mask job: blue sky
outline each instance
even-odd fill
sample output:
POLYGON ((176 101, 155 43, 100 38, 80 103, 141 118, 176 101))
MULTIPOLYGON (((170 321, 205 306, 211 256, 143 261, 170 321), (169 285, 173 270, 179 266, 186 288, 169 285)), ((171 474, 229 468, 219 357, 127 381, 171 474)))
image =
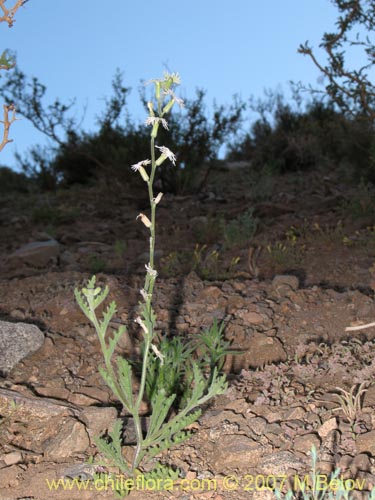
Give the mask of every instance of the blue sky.
MULTIPOLYGON (((143 0, 30 0, 17 14, 14 26, 10 30, 4 23, 0 25, 1 47, 16 50, 18 67, 28 75, 36 76, 48 89, 47 96, 52 101, 57 97, 65 102, 76 97, 75 113, 80 117, 87 106, 83 127, 87 130, 95 130, 95 117, 103 108, 103 98, 110 94, 111 80, 117 66, 124 72, 126 86, 133 88, 128 101, 130 114, 137 119, 144 119, 144 111, 139 101, 138 89, 140 81, 160 77, 166 68, 179 73, 182 79, 181 95, 193 97, 196 86, 207 90, 207 102, 229 103, 236 92, 245 100, 250 96, 261 97, 265 88, 288 90, 288 81, 293 80, 316 85, 319 74, 308 58, 297 53, 298 45, 308 39, 315 48, 319 45, 323 32, 333 30, 336 12, 330 0, 143 0)), ((15 123, 10 132, 14 141, 1 153, 1 164, 15 167, 14 150, 25 153, 31 145, 46 142, 43 136, 24 120, 15 123)), ((8 0, 10 6, 14 0, 8 0)))

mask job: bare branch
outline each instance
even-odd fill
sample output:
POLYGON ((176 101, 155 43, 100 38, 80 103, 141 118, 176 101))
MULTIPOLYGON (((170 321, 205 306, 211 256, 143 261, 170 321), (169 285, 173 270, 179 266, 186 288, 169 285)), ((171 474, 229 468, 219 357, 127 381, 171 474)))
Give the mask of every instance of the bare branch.
POLYGON ((9 9, 6 8, 5 3, 6 0, 0 0, 0 8, 3 14, 0 18, 0 23, 3 22, 7 22, 9 27, 13 27, 12 26, 14 22, 14 16, 19 8, 23 6, 28 0, 17 0, 13 7, 9 9))
MULTIPOLYGON (((0 121, 3 125, 3 137, 0 146, 0 153, 7 144, 13 141, 9 136, 10 126, 17 120, 16 115, 16 110, 14 104, 3 104, 3 120, 0 121)), ((23 6, 28 0, 17 0, 15 4, 9 10, 5 5, 6 0, 0 0, 0 10, 3 14, 0 18, 0 22, 7 22, 8 27, 12 27, 14 22, 14 16, 19 8, 23 6)), ((0 70, 8 70, 14 67, 16 64, 9 59, 5 50, 0 57, 0 70)))
POLYGON ((308 56, 323 75, 327 78, 328 82, 325 86, 328 97, 346 113, 368 119, 373 125, 375 121, 375 87, 368 76, 368 71, 372 69, 375 63, 375 50, 374 45, 367 34, 372 34, 375 23, 375 0, 351 0, 350 2, 341 0, 332 0, 341 13, 336 23, 336 32, 324 33, 320 46, 325 52, 327 59, 327 63, 321 63, 307 42, 299 47, 298 52, 308 56), (367 60, 360 69, 348 69, 346 65, 347 47, 361 47, 367 60), (358 27, 358 34, 354 37, 353 30, 358 27))
POLYGON ((373 327, 375 326, 375 322, 373 322, 363 325, 348 327, 345 328, 345 331, 357 331, 373 327))
POLYGON ((13 122, 17 120, 16 115, 16 111, 14 105, 3 105, 3 119, 0 123, 4 124, 3 125, 3 136, 2 141, 0 144, 0 153, 6 145, 7 144, 14 141, 11 139, 9 139, 9 133, 10 127, 13 123, 13 122), (9 118, 9 116, 11 112, 11 116, 9 118))

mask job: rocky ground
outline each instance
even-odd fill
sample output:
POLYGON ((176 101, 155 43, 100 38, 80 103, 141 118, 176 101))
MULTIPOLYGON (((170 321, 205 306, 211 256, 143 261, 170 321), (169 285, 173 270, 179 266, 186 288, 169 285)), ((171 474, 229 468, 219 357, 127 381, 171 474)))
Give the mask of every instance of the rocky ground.
MULTIPOLYGON (((317 447, 319 471, 326 477, 339 466, 348 487, 357 490, 356 497, 365 499, 375 482, 375 386, 371 385, 375 371, 374 357, 375 327, 347 332, 345 328, 375 321, 373 266, 375 262, 375 206, 371 187, 348 185, 342 171, 306 173, 264 178, 255 176, 245 165, 219 172, 202 193, 185 196, 164 195, 158 211, 157 268, 159 272, 154 300, 160 332, 193 336, 216 320, 224 321, 226 338, 243 354, 227 357, 225 364, 230 389, 205 408, 191 439, 161 458, 182 471, 173 491, 146 491, 141 484, 130 498, 155 498, 270 499, 275 497, 268 489, 287 478, 293 486, 311 470, 311 447, 317 447)), ((116 187, 94 187, 37 195, 6 195, 0 201, 0 431, 0 499, 113 499, 113 492, 88 482, 85 489, 48 489, 47 480, 93 476, 89 458, 97 455, 94 438, 109 429, 120 412, 115 400, 97 371, 102 359, 96 334, 74 301, 73 291, 95 273, 99 283, 110 287, 110 296, 118 305, 117 321, 130 326, 120 345, 123 356, 137 355, 137 333, 133 323, 147 259, 147 233, 135 219, 139 212, 148 210, 143 191, 116 187)))

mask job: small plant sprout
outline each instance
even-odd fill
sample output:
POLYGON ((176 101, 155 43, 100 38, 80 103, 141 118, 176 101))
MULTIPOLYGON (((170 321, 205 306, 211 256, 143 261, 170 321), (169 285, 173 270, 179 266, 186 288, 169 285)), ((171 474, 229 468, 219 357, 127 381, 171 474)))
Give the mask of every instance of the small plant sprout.
POLYGON ((153 185, 157 168, 168 160, 174 166, 177 158, 167 147, 156 145, 160 125, 168 130, 167 114, 175 104, 184 104, 175 95, 173 89, 180 81, 179 75, 166 73, 162 79, 153 80, 156 102, 148 102, 149 116, 145 123, 151 127, 150 140, 150 159, 143 160, 133 165, 132 170, 140 175, 147 186, 150 206, 150 214, 141 213, 135 218, 149 230, 149 259, 145 266, 146 273, 144 286, 140 291, 139 314, 135 320, 142 336, 141 355, 139 362, 130 361, 114 355, 121 336, 126 332, 124 326, 113 332, 107 332, 117 308, 113 301, 104 312, 101 320, 97 317, 96 310, 108 296, 109 290, 96 285, 95 275, 82 290, 75 290, 76 299, 83 312, 93 324, 99 339, 104 359, 104 367, 99 368, 101 376, 133 420, 136 436, 134 445, 123 454, 122 423, 119 419, 109 435, 109 439, 99 438, 96 443, 100 452, 127 477, 131 477, 143 471, 147 462, 147 474, 163 474, 170 477, 176 472, 159 464, 155 459, 160 453, 187 439, 191 433, 185 429, 200 417, 200 406, 215 396, 223 393, 228 388, 225 376, 219 374, 227 346, 222 336, 222 329, 214 325, 212 346, 204 333, 202 339, 205 345, 205 356, 209 357, 209 371, 206 359, 200 358, 194 343, 184 344, 178 337, 170 338, 162 336, 155 331, 156 319, 152 304, 155 282, 158 274, 155 266, 156 208, 162 198, 162 192, 155 195, 153 185), (141 403, 146 399, 150 408, 147 429, 142 426, 140 412, 141 403), (138 377, 137 390, 133 385, 133 377, 138 377))
MULTIPOLYGON (((337 468, 328 476, 320 472, 318 466, 318 454, 314 445, 311 450, 311 466, 309 474, 295 476, 293 482, 293 488, 284 493, 277 487, 273 492, 277 500, 353 500, 359 496, 353 496, 353 479, 344 479, 339 468, 337 468)), ((368 500, 375 500, 375 486, 367 495, 368 500)), ((360 491, 363 487, 359 479, 355 482, 360 491)), ((362 492, 360 499, 364 497, 362 492)))
POLYGON ((362 397, 367 390, 368 390, 369 382, 365 381, 360 384, 354 384, 351 388, 349 392, 339 387, 334 388, 341 394, 334 394, 334 396, 337 400, 339 406, 332 411, 342 411, 350 423, 354 425, 359 415, 362 410, 362 397))

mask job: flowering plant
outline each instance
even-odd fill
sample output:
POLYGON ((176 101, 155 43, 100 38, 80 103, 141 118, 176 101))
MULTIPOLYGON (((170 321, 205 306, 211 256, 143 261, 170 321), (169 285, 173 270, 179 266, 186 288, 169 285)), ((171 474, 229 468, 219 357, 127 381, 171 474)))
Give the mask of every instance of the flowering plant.
MULTIPOLYGON (((175 95, 173 87, 181 82, 178 75, 166 73, 163 79, 153 80, 156 102, 148 102, 149 116, 144 124, 151 126, 150 153, 151 159, 143 160, 131 166, 134 172, 138 172, 147 185, 151 216, 141 213, 137 216, 149 231, 149 262, 145 265, 146 271, 145 283, 141 291, 140 313, 135 321, 140 327, 143 339, 142 358, 139 367, 139 385, 136 394, 133 387, 134 365, 122 357, 114 358, 115 349, 126 328, 122 326, 110 336, 107 332, 110 322, 116 311, 116 305, 113 301, 104 312, 101 321, 97 317, 95 311, 108 295, 108 288, 96 287, 95 275, 84 288, 75 291, 75 297, 82 310, 95 327, 101 346, 105 366, 99 370, 104 380, 133 419, 136 437, 131 460, 124 459, 122 437, 122 423, 119 419, 110 434, 111 441, 101 438, 97 440, 98 449, 124 474, 131 477, 138 473, 144 465, 165 450, 187 439, 191 434, 185 429, 200 417, 201 411, 199 407, 213 397, 225 392, 227 385, 225 376, 218 373, 227 345, 222 336, 222 328, 218 328, 216 324, 202 335, 202 339, 212 338, 212 342, 203 342, 206 348, 202 355, 194 360, 193 352, 202 347, 202 342, 185 346, 179 340, 163 338, 159 343, 155 328, 156 319, 152 304, 154 286, 157 275, 154 258, 155 250, 156 208, 162 198, 161 192, 154 196, 153 186, 156 169, 168 159, 175 166, 176 156, 166 147, 155 144, 160 125, 168 130, 168 123, 165 117, 175 104, 182 106, 184 102, 175 95), (146 431, 141 423, 140 407, 144 397, 148 397, 151 409, 146 431), (181 384, 185 390, 176 408, 177 393, 176 374, 181 376, 181 384)), ((164 469, 154 459, 153 466, 159 472, 164 469)))

